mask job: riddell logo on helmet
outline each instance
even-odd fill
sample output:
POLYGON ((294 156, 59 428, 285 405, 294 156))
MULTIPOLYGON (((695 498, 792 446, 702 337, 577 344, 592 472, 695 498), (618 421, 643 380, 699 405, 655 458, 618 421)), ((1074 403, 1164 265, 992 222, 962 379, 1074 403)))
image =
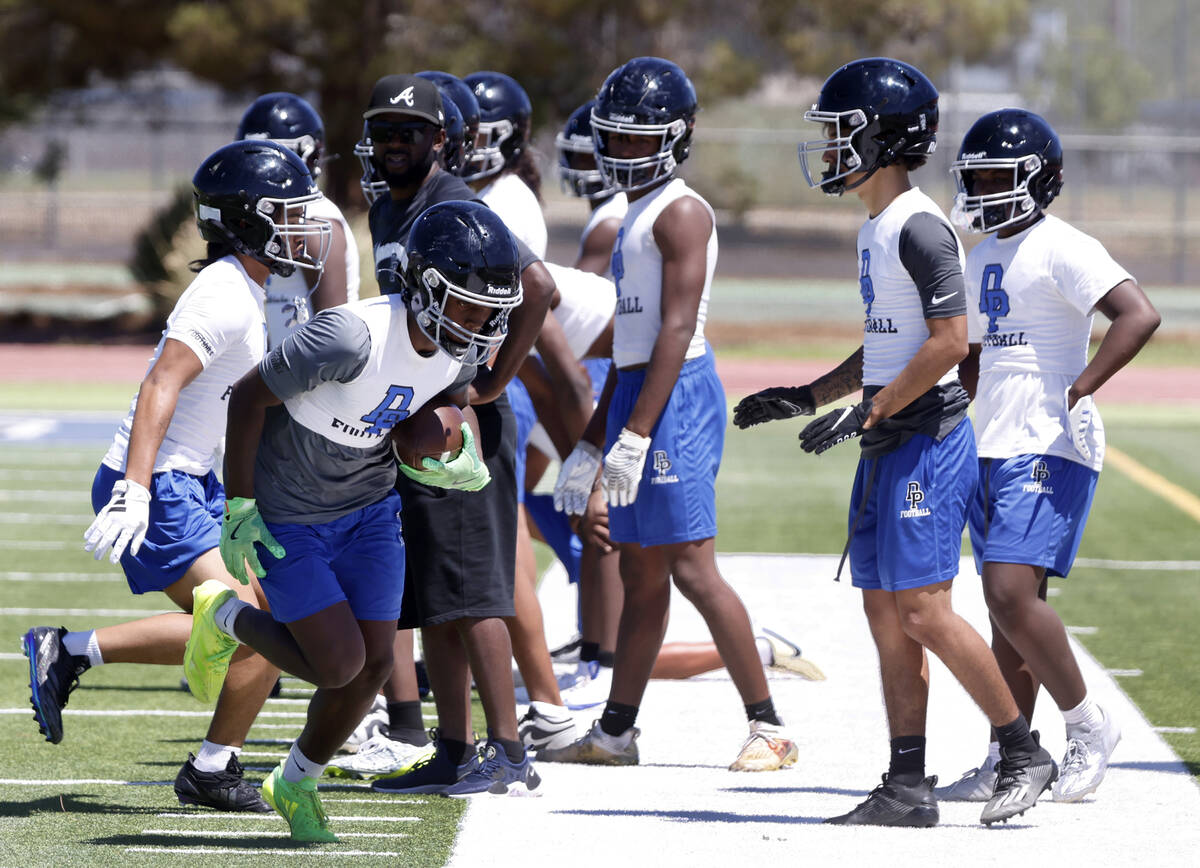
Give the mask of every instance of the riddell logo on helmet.
POLYGON ((620 122, 636 122, 636 116, 623 114, 612 113, 608 116, 610 120, 620 122))
POLYGON ((984 152, 973 152, 960 155, 960 159, 983 159, 988 155, 984 152))

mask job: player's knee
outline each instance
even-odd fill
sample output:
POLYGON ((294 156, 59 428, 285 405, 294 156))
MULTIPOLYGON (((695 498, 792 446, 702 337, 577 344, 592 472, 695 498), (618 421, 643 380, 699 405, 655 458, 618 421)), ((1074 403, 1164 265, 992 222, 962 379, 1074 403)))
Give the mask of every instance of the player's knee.
POLYGON ((900 614, 900 621, 902 629, 908 637, 922 645, 927 647, 934 643, 939 633, 939 627, 941 620, 938 612, 925 607, 915 607, 902 610, 900 614))
POLYGON ((363 648, 360 644, 356 649, 353 646, 323 655, 322 658, 313 662, 314 673, 317 687, 332 689, 344 687, 356 678, 361 672, 365 663, 365 656, 363 648))
POLYGON ((394 662, 391 647, 386 647, 378 652, 369 654, 362 668, 360 677, 364 683, 376 692, 384 684, 391 673, 394 662))
POLYGON ((984 588, 984 597, 989 612, 994 620, 1001 625, 1008 624, 1019 618, 1020 613, 1025 601, 1022 594, 1016 592, 1011 588, 1001 583, 985 583, 984 588))

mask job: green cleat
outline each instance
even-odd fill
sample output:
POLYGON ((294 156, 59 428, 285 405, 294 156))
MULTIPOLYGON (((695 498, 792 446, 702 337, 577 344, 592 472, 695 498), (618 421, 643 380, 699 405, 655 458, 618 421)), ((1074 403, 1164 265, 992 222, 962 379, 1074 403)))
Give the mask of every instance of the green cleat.
POLYGON ((317 795, 315 778, 305 778, 296 784, 283 779, 284 762, 281 762, 262 783, 262 796, 289 824, 292 839, 299 842, 334 843, 340 841, 329 828, 328 820, 317 795))
POLYGON ((197 700, 206 703, 214 703, 219 695, 232 657, 238 646, 237 642, 218 627, 215 621, 215 613, 222 604, 236 594, 230 587, 215 579, 204 582, 193 590, 193 619, 191 633, 185 649, 184 672, 190 691, 197 700))

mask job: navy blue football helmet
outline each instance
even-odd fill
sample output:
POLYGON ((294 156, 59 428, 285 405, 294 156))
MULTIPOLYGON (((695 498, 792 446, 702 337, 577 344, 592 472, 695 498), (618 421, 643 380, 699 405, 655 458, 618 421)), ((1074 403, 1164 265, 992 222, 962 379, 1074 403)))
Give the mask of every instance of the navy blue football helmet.
POLYGON ((466 164, 467 155, 473 147, 473 139, 468 130, 462 113, 453 99, 448 89, 438 86, 443 102, 445 139, 439 160, 443 168, 453 174, 460 176, 466 164))
POLYGON ((269 139, 297 153, 309 168, 314 178, 320 176, 325 134, 322 120, 310 103, 295 94, 284 92, 271 92, 258 97, 244 113, 237 128, 236 139, 269 139))
POLYGON ((438 71, 424 71, 416 74, 433 82, 438 86, 444 100, 453 101, 461 113, 466 127, 466 141, 463 153, 463 170, 455 174, 460 174, 465 171, 470 162, 471 155, 474 149, 480 122, 480 107, 473 90, 461 79, 449 73, 438 71))
POLYGON ((360 180, 360 187, 369 206, 379 197, 387 195, 389 190, 387 183, 373 160, 374 150, 367 123, 364 121, 361 139, 354 145, 354 154, 358 159, 363 170, 360 180))
POLYGON ((529 97, 519 83, 506 74, 492 71, 480 71, 464 77, 463 82, 471 88, 479 106, 480 120, 475 148, 468 166, 462 176, 467 182, 494 176, 515 162, 528 142, 532 110, 529 97))
POLYGON ((436 204, 421 213, 411 227, 402 265, 402 294, 423 333, 464 365, 480 365, 499 347, 507 334, 509 313, 522 302, 518 249, 512 235, 496 213, 481 203, 470 201, 449 201, 436 204), (451 299, 492 309, 484 325, 475 332, 451 318, 446 308, 451 299))
POLYGON ((811 187, 819 187, 827 194, 837 196, 862 184, 876 172, 905 158, 924 158, 935 151, 938 120, 938 92, 926 76, 910 64, 889 58, 876 57, 857 60, 842 66, 824 82, 816 104, 804 114, 804 120, 823 125, 826 138, 800 143, 799 154, 804 176, 811 187), (852 173, 864 173, 863 177, 847 186, 845 178, 852 173), (828 152, 836 157, 832 164, 823 161, 828 152))
POLYGON ((595 100, 590 100, 572 112, 563 128, 556 136, 556 146, 561 187, 564 192, 590 201, 611 196, 614 192, 597 165, 591 123, 591 114, 595 100), (578 167, 572 163, 587 164, 587 168, 578 167))
POLYGON ((1040 116, 1024 109, 1003 108, 981 116, 965 135, 957 157, 951 167, 958 189, 951 217, 955 224, 970 231, 989 233, 1004 227, 1023 222, 1048 207, 1062 189, 1063 151, 1059 138, 1051 126, 1040 116), (974 171, 1000 170, 1010 173, 1011 180, 1006 190, 982 195, 974 190, 974 171))
POLYGON ((252 139, 234 142, 217 150, 200 165, 193 178, 194 204, 199 231, 205 241, 226 245, 266 265, 273 273, 287 278, 298 268, 320 272, 329 251, 332 229, 330 221, 306 216, 306 206, 322 197, 310 173, 298 155, 273 141, 252 139))
POLYGON ((631 191, 645 188, 671 177, 689 153, 694 117, 698 107, 695 89, 682 69, 670 61, 655 57, 638 57, 627 62, 609 74, 598 92, 590 118, 597 162, 608 184, 615 190, 631 191), (613 157, 610 151, 609 138, 613 133, 654 137, 657 141, 656 152, 649 156, 629 159, 613 157))

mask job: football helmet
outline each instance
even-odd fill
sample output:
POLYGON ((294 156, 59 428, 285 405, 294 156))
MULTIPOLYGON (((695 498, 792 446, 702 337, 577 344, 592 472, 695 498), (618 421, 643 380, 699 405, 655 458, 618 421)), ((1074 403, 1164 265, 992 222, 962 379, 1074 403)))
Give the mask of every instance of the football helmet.
POLYGON ((985 114, 976 121, 965 135, 956 160, 950 166, 958 187, 951 215, 953 222, 965 230, 986 233, 1024 221, 1049 205, 1062 189, 1063 152, 1061 142, 1052 127, 1041 116, 1023 109, 1005 108, 985 114), (1011 173, 1008 188, 994 193, 976 193, 974 171, 999 170, 1011 173))
POLYGON ((354 145, 354 154, 358 158, 363 170, 360 180, 360 187, 369 206, 379 197, 387 195, 389 189, 387 184, 373 160, 374 152, 373 143, 369 133, 368 124, 364 121, 361 139, 354 145))
POLYGON ((689 153, 697 99, 693 85, 680 67, 670 61, 655 57, 638 57, 629 61, 609 74, 598 92, 590 119, 597 163, 609 186, 614 190, 631 191, 642 189, 671 177, 689 153), (629 159, 612 156, 609 140, 614 133, 654 137, 657 141, 656 152, 648 156, 629 159))
POLYGON ((614 192, 596 164, 591 122, 591 112, 594 106, 594 100, 589 100, 572 113, 563 128, 555 138, 561 187, 564 192, 590 201, 611 196, 614 192), (585 156, 591 168, 577 168, 572 165, 572 159, 585 156))
POLYGON ((479 106, 480 118, 475 149, 468 166, 462 176, 465 181, 484 179, 497 174, 517 159, 528 142, 532 110, 529 97, 519 83, 506 74, 492 71, 480 71, 464 77, 463 82, 471 88, 479 106))
POLYGON ((433 205, 418 216, 410 231, 401 266, 402 295, 422 332, 442 349, 466 365, 478 365, 485 361, 507 336, 509 312, 522 302, 518 248, 511 234, 497 214, 481 203, 470 201, 448 201, 433 205), (446 309, 451 298, 492 310, 482 328, 473 331, 452 319, 446 309))
MULTIPOLYGON (((462 167, 454 173, 460 175, 468 168, 475 144, 480 122, 480 113, 479 104, 472 89, 461 79, 451 74, 440 71, 424 71, 416 74, 433 82, 439 87, 444 103, 453 102, 462 114, 465 127, 465 135, 462 156, 462 167)), ((446 148, 450 149, 452 145, 447 127, 447 139, 446 148)))
POLYGON ((228 245, 238 253, 247 255, 267 266, 272 273, 288 277, 298 268, 320 272, 329 251, 333 228, 328 220, 306 216, 306 206, 322 197, 310 172, 297 154, 272 141, 251 139, 233 142, 217 150, 200 165, 193 179, 195 213, 200 234, 205 241, 228 245))
POLYGON ((445 119, 444 125, 445 139, 440 159, 443 168, 453 174, 460 175, 466 163, 466 155, 473 146, 473 140, 470 136, 463 116, 448 90, 438 86, 442 96, 445 119))
POLYGON ((320 176, 325 134, 322 120, 310 103, 295 94, 284 92, 273 92, 259 96, 244 113, 237 128, 236 139, 269 139, 298 154, 308 167, 314 178, 320 176))
POLYGON ((830 195, 837 196, 862 184, 876 172, 906 157, 924 157, 935 152, 938 121, 938 92, 926 76, 913 66, 890 58, 875 57, 857 60, 843 66, 825 80, 815 105, 804 114, 804 120, 822 125, 826 138, 800 143, 799 156, 806 182, 830 195), (863 177, 847 186, 845 178, 852 173, 864 173, 863 177), (822 159, 830 152, 836 157, 831 165, 822 159))

